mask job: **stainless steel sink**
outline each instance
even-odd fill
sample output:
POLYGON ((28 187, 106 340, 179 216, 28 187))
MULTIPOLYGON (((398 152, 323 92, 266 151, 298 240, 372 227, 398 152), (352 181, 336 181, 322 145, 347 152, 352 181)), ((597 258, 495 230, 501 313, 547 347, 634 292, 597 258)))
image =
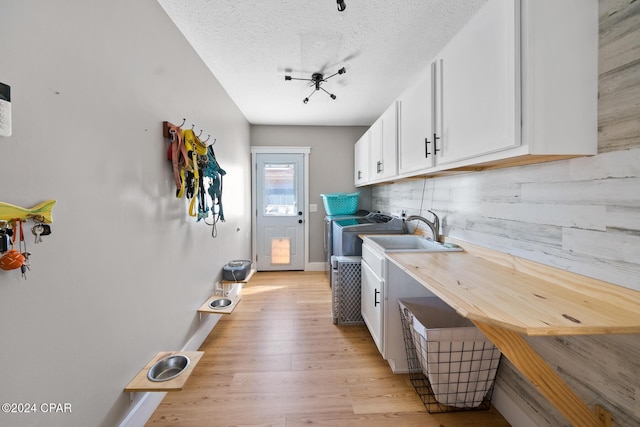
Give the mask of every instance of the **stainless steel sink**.
POLYGON ((147 378, 151 381, 158 382, 167 381, 176 377, 186 370, 190 362, 189 358, 185 355, 177 354, 162 359, 156 362, 148 371, 147 378))
POLYGON ((364 236, 365 240, 379 247, 382 252, 429 252, 460 251, 463 249, 456 245, 444 244, 430 240, 420 236, 410 234, 396 235, 374 235, 364 236))
POLYGON ((231 299, 227 298, 217 298, 213 300, 209 303, 209 307, 212 309, 223 309, 229 307, 233 302, 231 299))

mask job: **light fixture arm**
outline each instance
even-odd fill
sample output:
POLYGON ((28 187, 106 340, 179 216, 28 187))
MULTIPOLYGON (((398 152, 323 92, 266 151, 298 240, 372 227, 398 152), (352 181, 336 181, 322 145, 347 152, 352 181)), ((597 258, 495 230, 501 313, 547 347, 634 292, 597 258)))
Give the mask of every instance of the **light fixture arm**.
POLYGON ((296 78, 289 76, 285 76, 285 81, 294 80, 295 80, 312 81, 314 80, 302 78, 296 78))
POLYGON ((340 75, 346 73, 346 69, 344 67, 340 69, 335 73, 329 76, 325 79, 323 80, 325 81, 336 75, 340 75))
POLYGON ((335 95, 330 93, 323 88, 320 87, 321 90, 328 94, 331 98, 335 100, 336 98, 336 96, 335 95))
POLYGON ((321 90, 328 94, 332 99, 336 100, 336 95, 330 93, 320 86, 329 79, 337 75, 346 73, 346 69, 343 67, 335 73, 325 78, 322 73, 313 73, 311 78, 296 78, 289 75, 285 75, 285 81, 296 80, 309 81, 313 83, 312 86, 316 86, 315 87, 314 91, 307 97, 303 100, 304 104, 308 103, 310 97, 317 91, 321 90))

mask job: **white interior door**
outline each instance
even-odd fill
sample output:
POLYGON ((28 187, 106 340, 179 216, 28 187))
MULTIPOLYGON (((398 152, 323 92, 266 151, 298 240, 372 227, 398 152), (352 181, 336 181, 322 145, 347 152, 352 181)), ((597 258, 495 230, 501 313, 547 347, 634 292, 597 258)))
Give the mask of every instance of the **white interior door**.
POLYGON ((256 212, 256 258, 258 271, 277 270, 304 270, 305 265, 304 200, 304 155, 296 153, 256 153, 256 186, 255 190, 256 212))

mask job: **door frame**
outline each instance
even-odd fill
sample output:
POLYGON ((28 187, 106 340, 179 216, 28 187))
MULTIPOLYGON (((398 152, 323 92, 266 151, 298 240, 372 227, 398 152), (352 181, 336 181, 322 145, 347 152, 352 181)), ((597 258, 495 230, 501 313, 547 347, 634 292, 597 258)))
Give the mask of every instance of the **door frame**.
POLYGON ((308 209, 309 205, 309 156, 311 151, 311 147, 292 146, 251 146, 251 168, 252 172, 251 195, 252 204, 251 208, 252 240, 252 261, 257 268, 257 217, 258 213, 257 200, 257 154, 303 154, 303 203, 304 207, 303 212, 304 238, 304 271, 308 271, 309 263, 309 213, 308 209))

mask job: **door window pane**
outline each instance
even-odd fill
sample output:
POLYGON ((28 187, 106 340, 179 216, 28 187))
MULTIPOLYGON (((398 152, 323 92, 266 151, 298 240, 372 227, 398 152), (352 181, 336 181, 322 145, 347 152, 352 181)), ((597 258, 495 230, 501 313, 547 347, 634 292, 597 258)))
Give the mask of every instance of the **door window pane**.
POLYGON ((291 163, 283 164, 264 164, 264 215, 271 216, 297 216, 295 178, 295 164, 291 163))

